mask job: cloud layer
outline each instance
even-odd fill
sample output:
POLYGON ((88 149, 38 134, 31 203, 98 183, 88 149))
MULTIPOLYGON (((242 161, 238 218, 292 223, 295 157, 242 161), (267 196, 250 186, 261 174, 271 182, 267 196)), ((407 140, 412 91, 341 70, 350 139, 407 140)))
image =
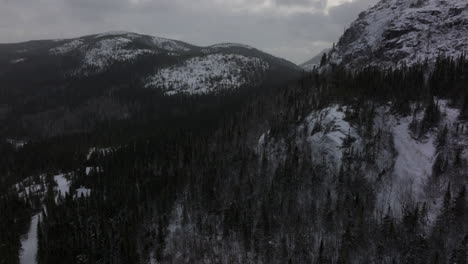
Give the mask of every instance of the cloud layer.
POLYGON ((0 0, 0 42, 7 43, 25 41, 33 39, 67 38, 108 31, 122 30, 177 39, 198 45, 208 45, 224 42, 237 42, 251 45, 280 57, 299 63, 305 61, 338 39, 345 27, 356 18, 359 12, 376 3, 376 0, 174 0, 8 0, 0 0))

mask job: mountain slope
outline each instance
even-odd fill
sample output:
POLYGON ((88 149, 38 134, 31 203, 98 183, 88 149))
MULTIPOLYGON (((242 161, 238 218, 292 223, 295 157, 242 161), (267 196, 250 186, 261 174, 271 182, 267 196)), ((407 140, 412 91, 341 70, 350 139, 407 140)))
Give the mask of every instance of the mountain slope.
POLYGON ((468 2, 460 0, 382 0, 372 8, 361 13, 357 20, 353 22, 340 39, 336 47, 330 55, 330 64, 342 64, 354 68, 369 65, 377 65, 385 67, 400 67, 404 65, 412 65, 416 63, 423 63, 426 59, 432 62, 439 56, 446 56, 457 57, 468 51, 468 2))
POLYGON ((168 97, 177 95, 181 97, 194 95, 206 97, 192 97, 194 107, 210 108, 215 106, 224 107, 231 100, 240 100, 238 96, 248 96, 261 90, 265 90, 297 78, 301 72, 299 66, 246 45, 230 43, 219 44, 206 47, 199 47, 179 41, 127 32, 110 32, 101 34, 61 40, 43 40, 12 44, 0 44, 0 124, 0 135, 19 136, 18 131, 24 131, 29 134, 56 135, 66 132, 76 132, 91 129, 101 122, 112 120, 122 121, 137 117, 142 118, 159 119, 172 114, 179 116, 195 110, 186 110, 191 104, 181 106, 182 102, 168 97), (217 96, 224 100, 206 102, 217 96))
POLYGON ((217 92, 224 89, 232 89, 247 85, 254 86, 258 83, 250 83, 249 78, 255 77, 256 81, 261 82, 265 74, 276 69, 292 72, 297 71, 298 67, 291 63, 242 44, 219 44, 207 47, 199 47, 178 41, 126 32, 110 32, 97 35, 86 36, 73 39, 36 41, 14 44, 0 44, 0 77, 19 72, 26 74, 28 70, 35 71, 39 66, 44 67, 44 71, 55 72, 61 77, 68 78, 87 78, 125 67, 129 68, 144 63, 145 70, 132 71, 146 87, 161 88, 168 94, 184 93, 195 94, 201 94, 209 92, 217 92), (163 75, 173 75, 176 79, 179 71, 186 67, 191 72, 197 69, 203 68, 203 72, 198 71, 187 78, 193 78, 198 81, 180 80, 187 85, 174 86, 174 80, 170 78, 166 81, 163 75))

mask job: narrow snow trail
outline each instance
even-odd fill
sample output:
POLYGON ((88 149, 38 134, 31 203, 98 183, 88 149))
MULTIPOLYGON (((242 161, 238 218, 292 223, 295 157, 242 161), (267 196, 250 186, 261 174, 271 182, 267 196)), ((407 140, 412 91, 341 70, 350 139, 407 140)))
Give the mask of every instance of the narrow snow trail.
POLYGON ((36 262, 36 257, 38 245, 37 230, 37 226, 39 219, 39 214, 32 216, 30 227, 27 236, 24 237, 24 239, 21 239, 21 244, 22 250, 20 256, 20 264, 35 264, 36 262))

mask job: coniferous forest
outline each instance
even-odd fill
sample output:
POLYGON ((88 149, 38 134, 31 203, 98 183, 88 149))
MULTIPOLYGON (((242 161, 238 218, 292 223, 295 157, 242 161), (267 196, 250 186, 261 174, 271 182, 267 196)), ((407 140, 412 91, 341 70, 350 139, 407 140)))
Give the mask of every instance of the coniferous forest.
POLYGON ((213 95, 167 97, 156 90, 141 90, 131 87, 117 87, 110 93, 101 96, 139 113, 121 121, 87 113, 92 121, 86 128, 44 137, 35 136, 21 148, 5 141, 0 147, 0 264, 19 264, 22 236, 30 230, 31 217, 37 216, 37 264, 71 263, 312 263, 316 264, 335 263, 468 263, 468 210, 466 188, 468 181, 468 59, 462 56, 456 59, 441 57, 435 62, 394 69, 383 69, 371 66, 353 71, 336 66, 302 73, 300 77, 269 83, 261 87, 237 90, 213 95), (420 182, 405 182, 393 172, 400 162, 395 149, 401 148, 392 135, 404 120, 408 120, 408 142, 419 144, 433 140, 435 151, 429 174, 420 182), (338 127, 345 127, 337 148, 329 149, 335 141, 314 141, 318 136, 336 133, 338 127), (61 193, 55 175, 64 175, 70 185, 68 193, 61 193), (331 113, 343 118, 328 122, 331 113))

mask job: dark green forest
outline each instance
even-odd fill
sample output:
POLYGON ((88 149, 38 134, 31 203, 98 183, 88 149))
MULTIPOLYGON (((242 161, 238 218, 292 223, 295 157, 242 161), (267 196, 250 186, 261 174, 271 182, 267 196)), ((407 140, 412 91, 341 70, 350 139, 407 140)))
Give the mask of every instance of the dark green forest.
MULTIPOLYGON (((105 99, 132 110, 129 119, 117 120, 87 113, 90 127, 69 133, 44 137, 34 137, 22 148, 18 149, 5 142, 0 147, 0 264, 19 264, 20 237, 27 232, 31 216, 41 214, 38 226, 38 264, 68 263, 151 263, 214 263, 419 263, 423 264, 468 263, 468 212, 466 188, 468 181, 468 165, 461 155, 462 150, 447 150, 450 139, 468 135, 468 59, 461 57, 457 59, 439 58, 435 64, 426 63, 404 68, 383 70, 373 66, 354 72, 340 67, 303 73, 297 80, 275 80, 255 89, 248 88, 212 95, 189 96, 181 95, 168 97, 155 90, 139 89, 137 84, 103 91, 105 99), (373 131, 373 122, 378 106, 388 105, 395 116, 408 117, 421 113, 425 117, 412 123, 416 136, 422 138, 428 133, 437 133, 439 155, 430 182, 438 187, 443 201, 432 224, 428 224, 428 204, 406 200, 400 214, 389 205, 382 215, 376 214, 377 188, 378 180, 369 178, 365 166, 373 165, 383 136, 373 131), (294 143, 298 136, 291 132, 311 112, 334 104, 346 106, 346 120, 358 129, 364 139, 364 151, 358 152, 351 146, 354 139, 350 136, 344 140, 342 163, 338 174, 332 173, 326 165, 309 162, 310 151, 306 147, 300 148, 294 143), (90 196, 77 197, 73 191, 57 199, 52 175, 71 172, 71 191, 82 185, 91 190, 90 196), (257 150, 258 139, 268 129, 270 142, 284 141, 284 159, 279 163, 257 150), (442 117, 438 102, 446 99, 452 107, 460 110, 457 128, 438 128, 442 117), (12 185, 26 180, 41 186, 41 192, 21 195, 12 185), (93 147, 112 148, 107 154, 96 153, 87 158, 88 150, 93 147), (87 174, 86 167, 98 168, 87 174)), ((99 94, 99 81, 76 81, 83 90, 83 97, 99 94)), ((17 109, 34 112, 35 104, 17 109)), ((37 107, 42 108, 50 102, 45 99, 37 107)), ((63 103, 74 108, 74 100, 63 103)), ((385 171, 380 177, 391 177, 385 171)), ((10 132, 4 128, 1 132, 6 135, 10 132)), ((64 95, 60 99, 73 97, 64 95)))

